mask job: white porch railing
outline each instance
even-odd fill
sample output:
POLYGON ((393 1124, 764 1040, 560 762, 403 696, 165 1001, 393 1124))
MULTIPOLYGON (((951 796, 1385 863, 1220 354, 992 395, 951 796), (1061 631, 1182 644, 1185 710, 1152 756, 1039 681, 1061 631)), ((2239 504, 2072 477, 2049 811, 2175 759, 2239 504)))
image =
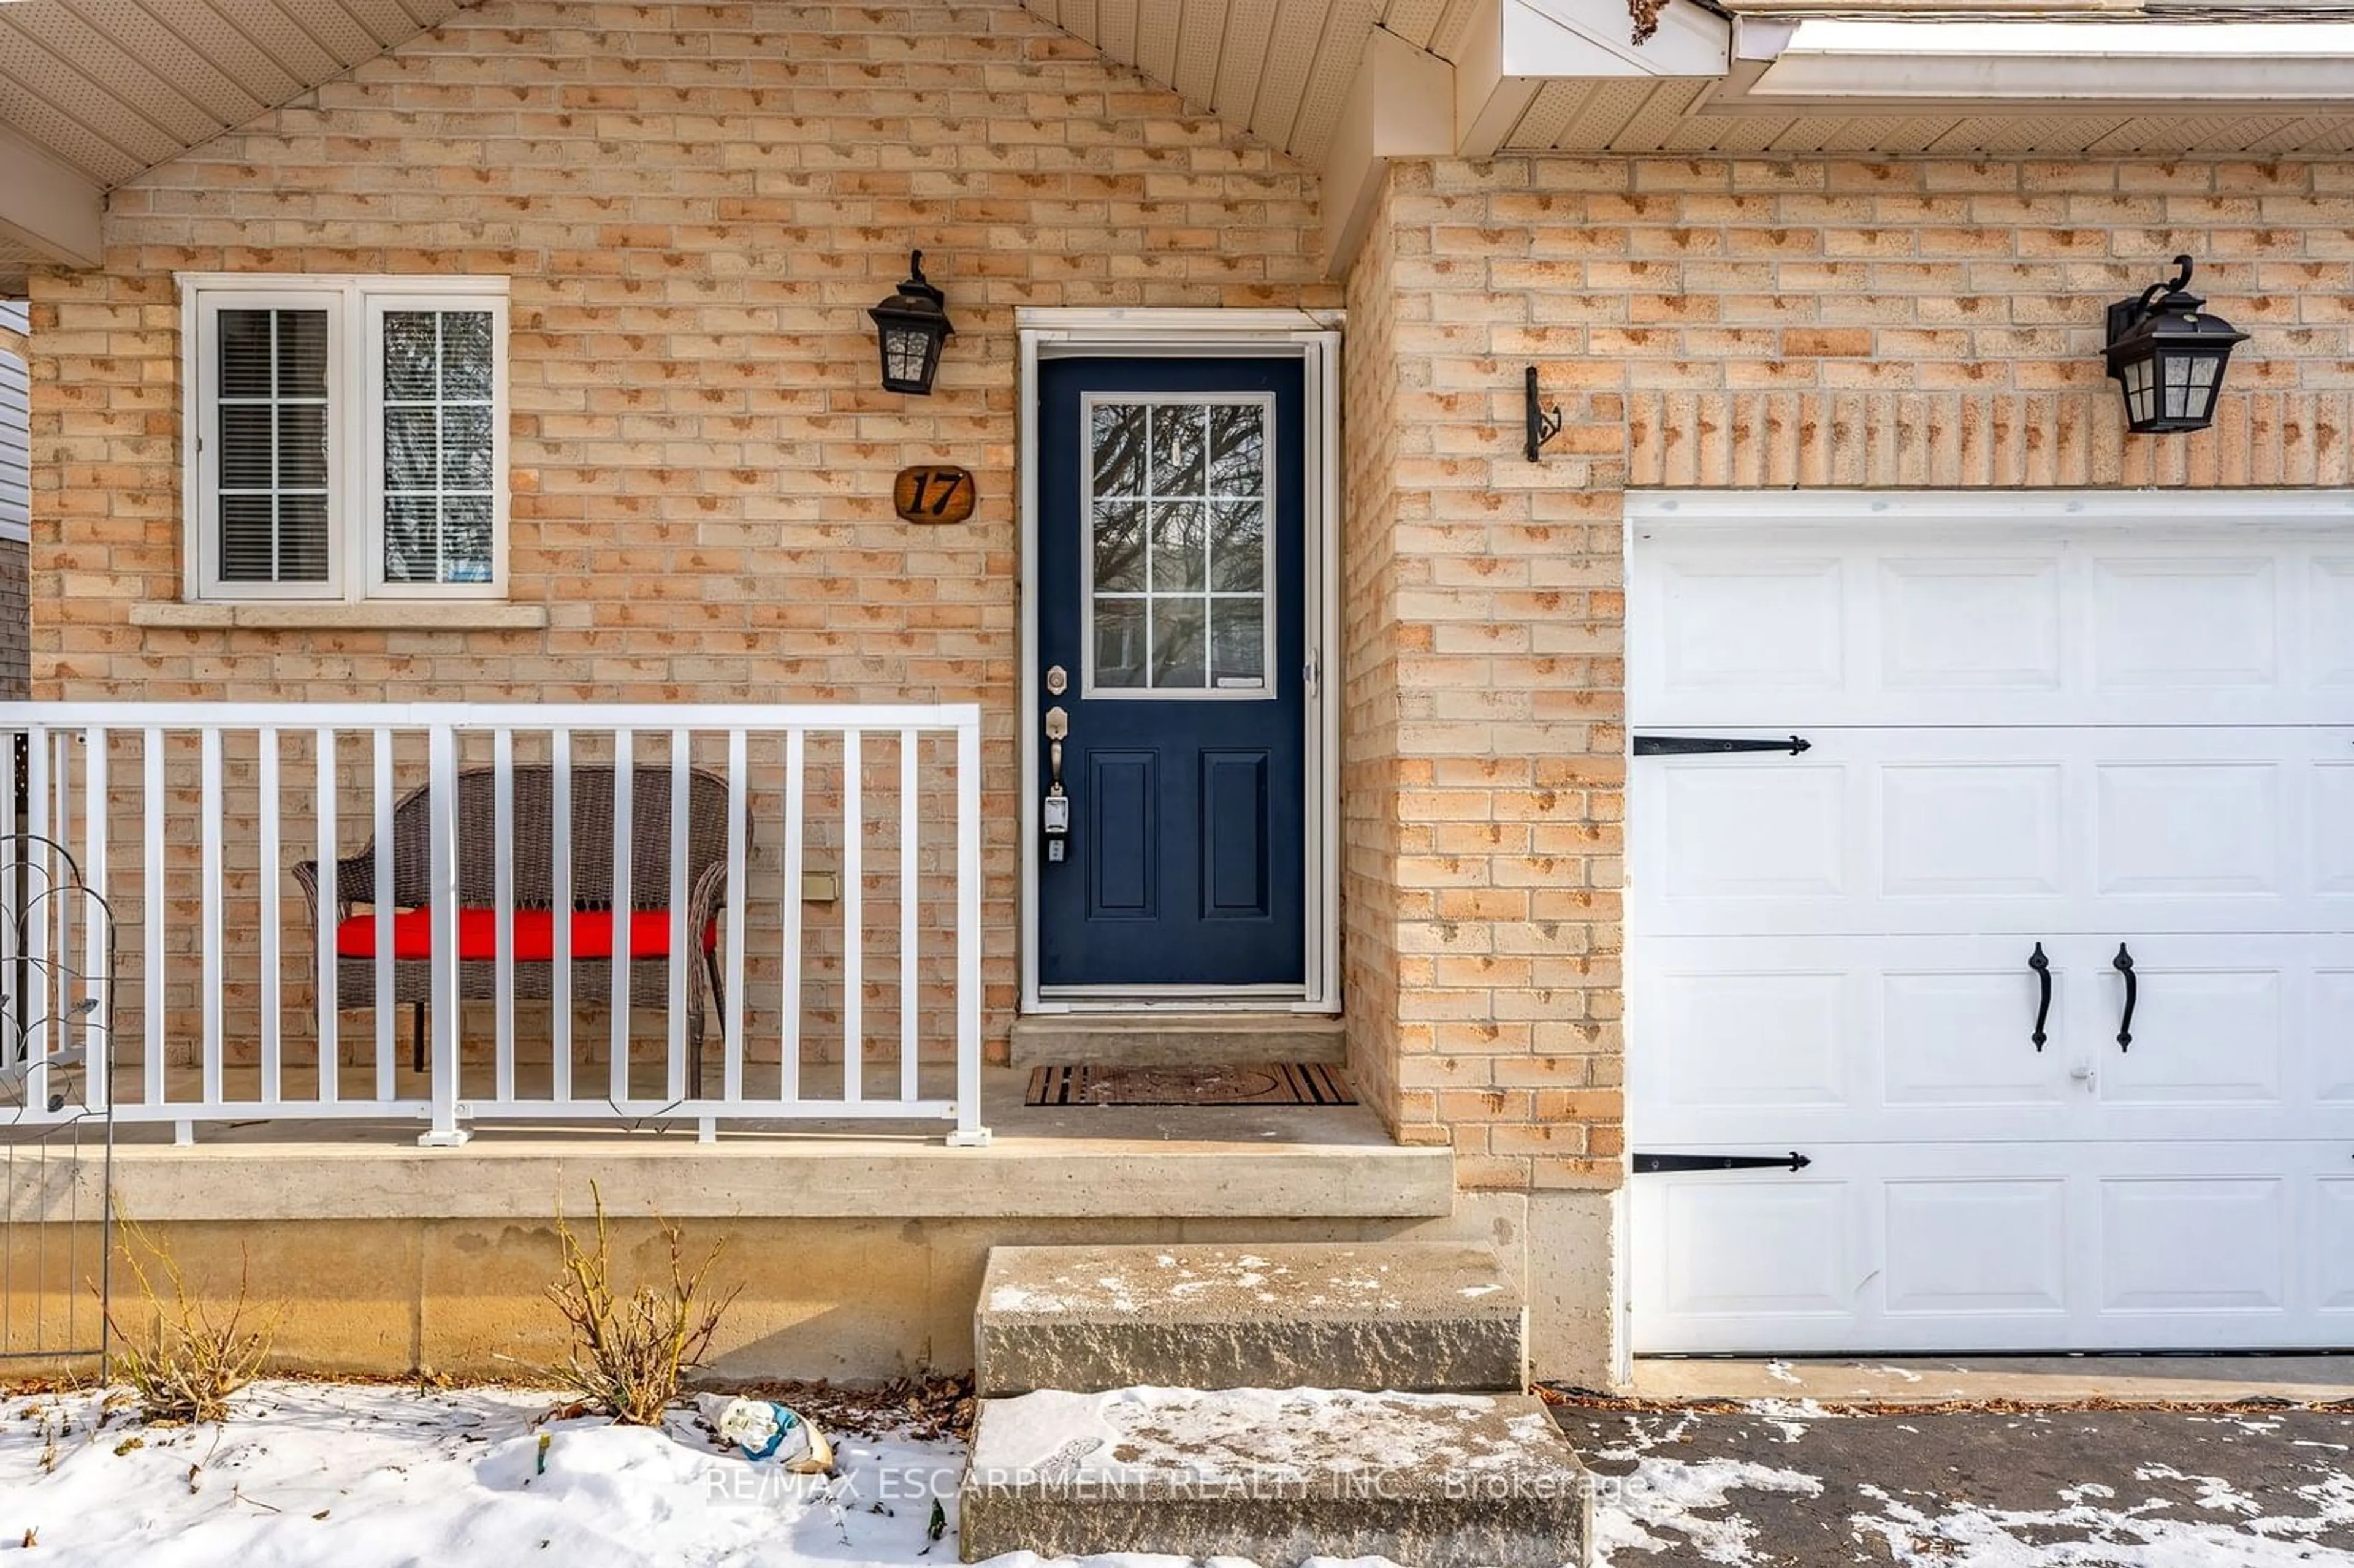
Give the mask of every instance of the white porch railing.
POLYGON ((0 981, 17 1025, 0 1044, 0 1131, 111 1109, 118 1122, 170 1123, 186 1142, 201 1122, 308 1118, 420 1118, 426 1146, 462 1144, 471 1122, 556 1120, 692 1121, 707 1139, 721 1123, 884 1118, 949 1120, 951 1144, 986 1143, 980 1119, 981 859, 980 718, 977 705, 666 706, 0 703, 0 731, 27 736, 21 795, 15 748, 0 742, 0 807, 22 800, 23 827, 0 846, 0 981), (581 800, 610 800, 610 842, 578 843, 581 800), (422 1071, 399 1027, 404 1001, 430 1020, 422 1071), (315 858, 316 915, 306 914, 293 863, 315 858), (631 1028, 632 1004, 664 1015, 659 1044, 631 1028), (689 928, 691 901, 705 889, 716 899, 705 930, 689 928), (518 924, 545 933, 546 954, 521 951, 518 924), (808 900, 805 881, 831 874, 839 892, 808 900), (343 1022, 352 1012, 374 1014, 356 1044, 343 1022), (581 1008, 605 1011, 605 1027, 578 1028, 581 1008), (351 861, 366 834, 376 848, 372 864, 351 861))

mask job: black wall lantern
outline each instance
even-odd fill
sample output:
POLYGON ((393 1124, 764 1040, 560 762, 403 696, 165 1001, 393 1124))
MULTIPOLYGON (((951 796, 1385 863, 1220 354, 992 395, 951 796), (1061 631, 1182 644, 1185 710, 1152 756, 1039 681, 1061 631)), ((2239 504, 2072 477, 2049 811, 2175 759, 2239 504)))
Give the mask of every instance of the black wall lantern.
POLYGON ((2129 429, 2135 433, 2176 433, 2209 428, 2232 350, 2249 337, 2221 318, 2203 313, 2205 300, 2187 291, 2194 268, 2190 256, 2176 257, 2179 273, 2171 281, 2154 284, 2137 298, 2112 304, 2108 310, 2106 361, 2109 375, 2122 385, 2129 429))
POLYGON ((943 344, 954 330, 944 310, 944 294, 925 279, 921 266, 922 251, 911 251, 909 278, 900 284, 896 293, 869 311, 878 329, 883 384, 886 390, 923 395, 930 394, 943 344))

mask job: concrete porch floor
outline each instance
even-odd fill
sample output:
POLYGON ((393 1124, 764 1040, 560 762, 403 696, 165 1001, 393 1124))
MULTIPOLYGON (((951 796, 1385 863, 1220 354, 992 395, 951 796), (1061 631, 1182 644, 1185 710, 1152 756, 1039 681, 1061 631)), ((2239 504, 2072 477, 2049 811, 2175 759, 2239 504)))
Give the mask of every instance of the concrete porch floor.
MULTIPOLYGON (((397 1376, 419 1367, 461 1378, 520 1376, 561 1356, 564 1340, 543 1292, 561 1268, 553 1220, 590 1213, 593 1184, 612 1217, 615 1245, 633 1274, 668 1268, 656 1217, 679 1224, 691 1258, 724 1243, 723 1277, 742 1288, 715 1350, 717 1376, 876 1378, 972 1365, 972 1314, 990 1248, 1010 1244, 1337 1241, 1412 1236, 1482 1240, 1523 1271, 1528 1205, 1518 1194, 1457 1194, 1450 1148, 1399 1148, 1363 1107, 1026 1107, 1027 1073, 997 1068, 983 1075, 989 1148, 947 1148, 944 1123, 799 1123, 728 1129, 704 1144, 693 1118, 630 1126, 582 1122, 489 1125, 461 1149, 419 1149, 416 1120, 199 1124, 193 1146, 175 1146, 170 1124, 121 1127, 111 1168, 121 1212, 168 1245, 217 1300, 243 1287, 288 1305, 275 1361, 284 1370, 397 1376)), ((84 1126, 79 1160, 29 1159, 23 1133, 0 1173, 15 1221, 90 1219, 105 1169, 84 1126)))

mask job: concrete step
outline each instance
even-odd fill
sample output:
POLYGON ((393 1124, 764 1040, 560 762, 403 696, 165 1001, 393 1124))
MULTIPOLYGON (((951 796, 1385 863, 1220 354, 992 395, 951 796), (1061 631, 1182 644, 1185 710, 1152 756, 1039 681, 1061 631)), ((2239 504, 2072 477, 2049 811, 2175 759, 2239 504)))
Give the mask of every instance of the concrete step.
POLYGON ((1225 1391, 1143 1388, 1087 1394, 1049 1391, 983 1402, 960 1495, 960 1552, 967 1563, 1022 1550, 1050 1558, 1120 1552, 1246 1558, 1267 1568, 1293 1568, 1306 1559, 1379 1556, 1407 1568, 1581 1568, 1590 1561, 1593 1495, 1586 1472, 1539 1400, 1528 1395, 1415 1395, 1302 1389, 1225 1391))
POLYGON ((1094 1013, 1044 1014, 1017 1018, 1012 1031, 1012 1060, 1013 1066, 1095 1064, 1140 1066, 1235 1065, 1278 1062, 1340 1063, 1345 1060, 1345 1041, 1341 1019, 1288 1013, 1094 1013))
POLYGON ((984 1397, 1045 1389, 1092 1392, 1136 1384, 1197 1388, 1297 1387, 1521 1393, 1525 1384, 1525 1308, 1516 1284, 1485 1247, 1439 1242, 1264 1245, 1001 1246, 991 1250, 975 1321, 976 1378, 984 1397))

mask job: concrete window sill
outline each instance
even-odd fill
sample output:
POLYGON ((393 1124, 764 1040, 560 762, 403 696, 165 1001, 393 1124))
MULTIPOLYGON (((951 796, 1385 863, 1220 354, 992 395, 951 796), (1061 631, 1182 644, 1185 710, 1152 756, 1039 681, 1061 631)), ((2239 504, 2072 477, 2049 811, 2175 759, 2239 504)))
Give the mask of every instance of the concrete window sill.
POLYGON ((145 601, 133 605, 130 619, 133 626, 184 629, 307 630, 378 630, 419 631, 529 630, 546 629, 549 619, 545 606, 488 601, 411 601, 345 603, 201 603, 145 601))

